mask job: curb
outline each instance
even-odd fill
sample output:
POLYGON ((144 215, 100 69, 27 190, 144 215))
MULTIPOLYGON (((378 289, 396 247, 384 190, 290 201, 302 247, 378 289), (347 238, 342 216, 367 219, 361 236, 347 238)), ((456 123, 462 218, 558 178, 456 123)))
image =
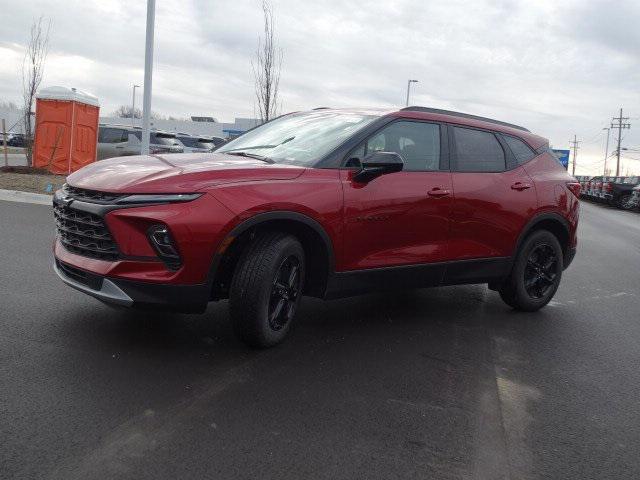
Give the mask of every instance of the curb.
POLYGON ((46 205, 51 206, 53 197, 52 195, 41 194, 29 192, 10 190, 6 190, 0 189, 0 200, 15 202, 35 204, 46 205))

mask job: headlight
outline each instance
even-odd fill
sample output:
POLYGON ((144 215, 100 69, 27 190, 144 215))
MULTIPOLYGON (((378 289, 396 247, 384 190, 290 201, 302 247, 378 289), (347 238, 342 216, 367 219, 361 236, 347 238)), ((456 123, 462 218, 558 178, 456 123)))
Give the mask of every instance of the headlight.
POLYGON ((164 203, 171 203, 188 202, 198 198, 203 195, 199 193, 193 194, 134 194, 118 199, 115 203, 119 205, 128 204, 141 204, 164 203))

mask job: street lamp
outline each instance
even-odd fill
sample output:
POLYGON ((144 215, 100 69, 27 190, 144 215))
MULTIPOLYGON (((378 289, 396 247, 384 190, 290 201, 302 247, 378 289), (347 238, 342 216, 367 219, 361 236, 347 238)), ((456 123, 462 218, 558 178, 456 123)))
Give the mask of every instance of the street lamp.
POLYGON ((610 128, 608 127, 604 127, 603 130, 607 130, 607 138, 605 151, 604 164, 604 171, 603 175, 605 175, 606 177, 607 171, 607 167, 606 169, 608 155, 608 151, 610 132, 610 128))
POLYGON ((133 84, 132 104, 131 117, 132 121, 131 122, 133 127, 135 126, 134 122, 135 116, 135 98, 136 88, 138 88, 141 86, 133 84))
POLYGON ((418 80, 413 79, 409 79, 407 85, 406 106, 409 106, 410 88, 412 83, 418 83, 418 80))

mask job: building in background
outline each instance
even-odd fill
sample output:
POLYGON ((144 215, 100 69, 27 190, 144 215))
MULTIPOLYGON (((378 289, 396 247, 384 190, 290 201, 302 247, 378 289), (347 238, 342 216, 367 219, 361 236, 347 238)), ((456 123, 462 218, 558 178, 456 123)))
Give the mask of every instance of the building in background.
MULTIPOLYGON (((214 136, 226 138, 236 136, 258 125, 260 120, 249 118, 235 118, 233 122, 218 122, 212 117, 194 117, 189 120, 152 120, 151 123, 152 128, 176 132, 187 133, 195 135, 201 135, 214 136)), ((24 133, 22 117, 22 111, 18 108, 0 107, 0 119, 4 118, 6 123, 7 131, 13 133, 24 133)), ((125 118, 105 116, 101 116, 99 120, 102 123, 131 125, 131 118, 125 118)), ((141 119, 135 119, 133 123, 137 126, 141 126, 141 119)))
MULTIPOLYGON (((216 122, 212 117, 191 117, 191 120, 168 119, 151 120, 151 128, 173 132, 187 133, 198 136, 213 136, 226 138, 236 136, 258 125, 259 119, 243 118, 235 118, 234 123, 226 122, 216 122), (201 120, 204 118, 207 118, 215 121, 201 120)), ((131 125, 131 118, 109 117, 100 117, 100 124, 124 124, 131 125)), ((143 120, 139 119, 134 119, 134 126, 141 126, 143 120)))

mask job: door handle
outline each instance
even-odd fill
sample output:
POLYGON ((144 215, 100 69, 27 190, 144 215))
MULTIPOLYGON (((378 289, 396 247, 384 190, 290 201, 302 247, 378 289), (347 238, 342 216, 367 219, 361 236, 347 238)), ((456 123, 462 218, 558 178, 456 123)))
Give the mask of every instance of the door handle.
POLYGON ((448 190, 437 187, 436 187, 434 188, 433 188, 427 192, 429 196, 439 198, 437 197, 442 197, 450 195, 450 191, 448 190))
POLYGON ((532 187, 531 183, 515 182, 515 183, 511 185, 511 189, 520 191, 528 189, 532 187))

